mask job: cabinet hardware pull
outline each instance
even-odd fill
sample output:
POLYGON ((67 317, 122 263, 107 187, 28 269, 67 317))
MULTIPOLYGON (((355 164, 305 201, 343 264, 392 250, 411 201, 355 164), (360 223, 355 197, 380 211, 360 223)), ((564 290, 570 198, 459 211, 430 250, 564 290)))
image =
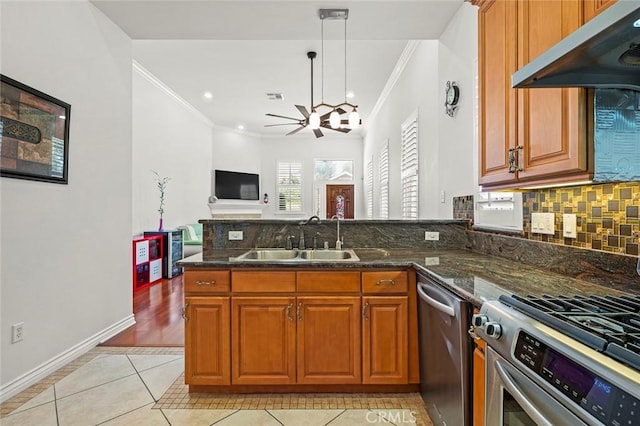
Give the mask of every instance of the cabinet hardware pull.
POLYGON ((391 279, 381 279, 376 282, 376 285, 382 285, 387 283, 393 286, 395 286, 396 285, 395 280, 391 279))
POLYGON ((291 302, 287 305, 285 314, 287 319, 290 321, 292 321, 295 319, 289 314, 291 314, 291 310, 293 306, 293 304, 295 303, 291 302))
POLYGON ((298 320, 298 321, 302 321, 301 309, 303 304, 304 303, 300 302, 299 303, 297 306, 296 313, 298 320))
POLYGON ((472 325, 468 330, 468 334, 471 338, 475 340, 481 338, 476 334, 475 329, 472 325))
POLYGON ((369 318, 366 313, 367 309, 369 305, 369 302, 366 302, 363 306, 362 311, 362 315, 365 321, 368 321, 369 318))
POLYGON ((512 148, 508 149, 508 173, 514 173, 516 172, 516 168, 515 164, 516 160, 515 155, 515 148, 512 148))
POLYGON ((196 283, 198 286, 211 285, 215 285, 216 281, 215 280, 209 281, 205 281, 197 280, 196 283))
POLYGON ((516 149, 516 166, 518 167, 515 169, 519 172, 524 171, 524 169, 521 165, 520 157, 520 153, 523 152, 523 148, 525 148, 521 145, 517 145, 515 149, 516 149))
POLYGON ((181 314, 182 318, 186 321, 188 320, 188 317, 186 315, 186 310, 189 305, 188 301, 181 310, 181 314))

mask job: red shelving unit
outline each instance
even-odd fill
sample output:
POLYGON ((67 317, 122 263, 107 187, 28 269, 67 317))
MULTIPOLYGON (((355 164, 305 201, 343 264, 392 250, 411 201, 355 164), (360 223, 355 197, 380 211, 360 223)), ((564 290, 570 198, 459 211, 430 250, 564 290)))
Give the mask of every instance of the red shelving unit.
POLYGON ((162 235, 155 236, 147 236, 133 240, 133 292, 154 284, 162 279, 162 264, 163 250, 162 235))

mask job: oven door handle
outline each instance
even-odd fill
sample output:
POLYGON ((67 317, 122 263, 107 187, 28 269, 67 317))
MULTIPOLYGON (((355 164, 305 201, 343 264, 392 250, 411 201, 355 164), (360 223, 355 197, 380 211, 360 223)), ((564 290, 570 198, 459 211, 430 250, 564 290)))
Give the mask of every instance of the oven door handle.
POLYGON ((497 359, 495 365, 496 370, 504 386, 518 403, 537 425, 542 426, 553 426, 553 423, 548 420, 528 399, 513 380, 510 374, 505 369, 497 359))
POLYGON ((434 299, 425 293, 423 289, 424 284, 419 283, 417 286, 417 291, 420 298, 433 307, 439 311, 448 315, 455 318, 455 313, 454 309, 450 306, 440 302, 434 299))

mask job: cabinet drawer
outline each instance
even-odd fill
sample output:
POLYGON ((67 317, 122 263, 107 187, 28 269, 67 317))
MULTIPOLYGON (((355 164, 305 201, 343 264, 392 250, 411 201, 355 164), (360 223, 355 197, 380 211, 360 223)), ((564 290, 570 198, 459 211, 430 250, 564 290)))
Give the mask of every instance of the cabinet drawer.
POLYGON ((230 289, 230 272, 227 270, 186 270, 184 276, 184 289, 185 293, 219 293, 228 292, 230 289))
POLYGON ((300 292, 313 292, 317 293, 332 292, 360 292, 360 272, 355 271, 327 272, 303 271, 297 273, 297 290, 300 292))
POLYGON ((364 293, 406 293, 408 289, 408 273, 405 271, 378 271, 374 272, 362 272, 362 288, 364 293))
POLYGON ((295 292, 296 286, 296 275, 295 271, 232 271, 232 286, 233 292, 249 293, 272 292, 278 293, 289 292, 295 292))

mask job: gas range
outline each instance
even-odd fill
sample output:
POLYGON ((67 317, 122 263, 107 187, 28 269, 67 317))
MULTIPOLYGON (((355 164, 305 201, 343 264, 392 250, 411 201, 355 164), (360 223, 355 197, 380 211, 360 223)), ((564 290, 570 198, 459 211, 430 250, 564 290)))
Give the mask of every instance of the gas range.
MULTIPOLYGON (((525 375, 536 389, 532 396, 544 394, 574 415, 580 424, 621 426, 640 424, 640 296, 608 297, 591 296, 555 297, 514 296, 500 296, 498 300, 484 303, 478 315, 474 315, 472 322, 478 335, 485 340, 493 355, 487 359, 487 375, 494 368, 506 371, 498 364, 511 366, 513 374, 525 375)), ((553 418, 554 413, 549 410, 546 418, 553 418)), ((543 413, 545 404, 540 404, 543 413)), ((538 424, 548 424, 541 420, 538 424)))

